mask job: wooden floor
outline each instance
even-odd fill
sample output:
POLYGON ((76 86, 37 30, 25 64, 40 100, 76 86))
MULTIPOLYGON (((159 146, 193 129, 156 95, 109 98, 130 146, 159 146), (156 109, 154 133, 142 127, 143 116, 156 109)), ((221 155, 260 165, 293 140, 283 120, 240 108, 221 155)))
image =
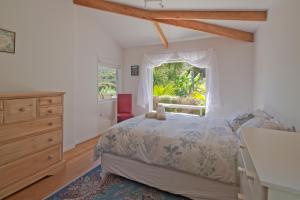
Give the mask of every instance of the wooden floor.
POLYGON ((93 158, 94 147, 99 137, 97 137, 79 144, 73 149, 64 153, 64 158, 66 161, 66 168, 59 173, 53 176, 47 177, 8 197, 6 200, 40 200, 64 186, 73 180, 77 177, 83 174, 91 169, 96 166, 100 164, 99 161, 95 162, 93 158))

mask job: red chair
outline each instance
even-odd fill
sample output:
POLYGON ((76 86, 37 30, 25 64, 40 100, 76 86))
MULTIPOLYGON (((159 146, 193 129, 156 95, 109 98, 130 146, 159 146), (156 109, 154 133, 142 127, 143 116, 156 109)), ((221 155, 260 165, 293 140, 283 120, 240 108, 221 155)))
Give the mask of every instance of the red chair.
POLYGON ((117 122, 120 122, 131 118, 135 116, 133 114, 132 111, 132 95, 130 94, 118 94, 117 99, 117 122))

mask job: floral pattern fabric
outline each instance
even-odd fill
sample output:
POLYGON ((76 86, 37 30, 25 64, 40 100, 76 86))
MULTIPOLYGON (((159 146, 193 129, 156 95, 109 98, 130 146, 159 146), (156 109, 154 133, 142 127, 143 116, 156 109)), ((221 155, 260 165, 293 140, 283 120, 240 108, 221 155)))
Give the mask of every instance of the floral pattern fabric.
POLYGON ((225 183, 233 184, 237 184, 237 175, 236 171, 237 167, 238 137, 233 133, 226 120, 222 119, 215 119, 190 115, 176 114, 169 114, 168 112, 166 121, 161 121, 154 119, 147 119, 143 116, 136 117, 118 124, 109 129, 104 133, 96 146, 95 157, 96 159, 100 157, 102 153, 109 153, 135 160, 141 161, 148 164, 156 165, 177 170, 218 181, 225 183))
POLYGON ((252 113, 238 113, 234 115, 233 114, 233 118, 232 116, 230 120, 229 118, 229 123, 233 131, 236 132, 241 125, 242 125, 251 119, 255 117, 254 116, 252 113))
POLYGON ((187 198, 162 191, 127 179, 111 174, 101 179, 100 172, 101 174, 101 166, 96 167, 84 175, 75 180, 60 190, 50 196, 45 200, 188 200, 187 198))

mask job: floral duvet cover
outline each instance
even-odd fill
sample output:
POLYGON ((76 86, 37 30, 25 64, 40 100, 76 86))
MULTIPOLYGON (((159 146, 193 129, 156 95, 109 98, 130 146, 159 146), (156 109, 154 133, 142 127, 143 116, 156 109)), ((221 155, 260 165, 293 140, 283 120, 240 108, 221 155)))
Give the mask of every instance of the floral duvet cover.
POLYGON ((229 126, 227 121, 223 119, 216 119, 191 115, 175 114, 167 113, 167 120, 161 121, 154 119, 147 119, 143 116, 136 117, 118 124, 107 130, 102 136, 96 146, 95 158, 99 158, 102 153, 108 153, 120 156, 150 164, 173 169, 225 183, 232 184, 237 184, 237 165, 238 139, 229 126))

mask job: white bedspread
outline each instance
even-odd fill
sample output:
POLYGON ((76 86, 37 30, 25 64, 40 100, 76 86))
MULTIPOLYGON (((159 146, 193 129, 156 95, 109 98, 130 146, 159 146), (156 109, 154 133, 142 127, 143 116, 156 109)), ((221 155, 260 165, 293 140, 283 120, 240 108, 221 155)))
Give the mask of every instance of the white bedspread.
POLYGON ((141 161, 148 164, 156 165, 181 171, 225 183, 233 184, 237 184, 237 163, 238 141, 237 136, 233 133, 226 120, 221 119, 201 118, 197 116, 177 114, 167 114, 167 120, 161 121, 154 119, 147 119, 143 116, 136 117, 118 124, 107 130, 102 136, 96 146, 95 158, 99 158, 102 152, 109 153, 135 160, 141 161))

